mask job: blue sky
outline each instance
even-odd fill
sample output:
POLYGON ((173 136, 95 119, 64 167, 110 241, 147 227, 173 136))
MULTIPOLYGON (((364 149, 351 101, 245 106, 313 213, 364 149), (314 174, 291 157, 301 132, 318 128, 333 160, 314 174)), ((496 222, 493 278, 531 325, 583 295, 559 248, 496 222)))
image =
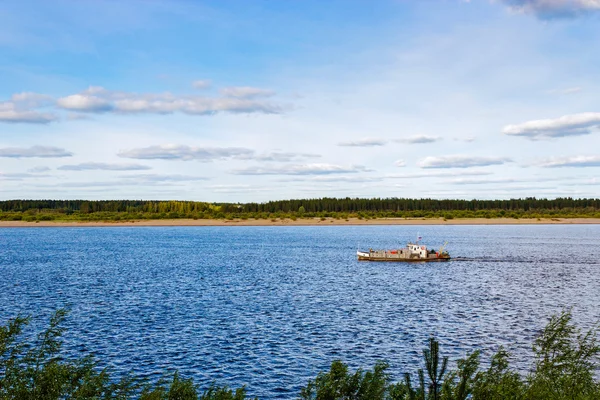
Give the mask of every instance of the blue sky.
POLYGON ((8 1, 0 10, 0 198, 176 199, 239 202, 311 197, 430 197, 435 198, 600 197, 600 68, 600 0, 342 1, 8 1))

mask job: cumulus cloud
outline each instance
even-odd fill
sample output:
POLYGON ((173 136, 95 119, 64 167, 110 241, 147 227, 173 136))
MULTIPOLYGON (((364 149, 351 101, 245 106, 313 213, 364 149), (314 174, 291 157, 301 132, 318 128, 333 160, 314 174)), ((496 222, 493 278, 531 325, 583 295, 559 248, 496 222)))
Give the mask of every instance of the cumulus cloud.
POLYGON ((37 93, 29 92, 23 92, 11 95, 11 101, 16 104, 29 108, 32 108, 46 106, 52 104, 54 101, 51 96, 37 93))
POLYGON ((57 105, 62 108, 67 110, 83 112, 106 112, 111 110, 115 107, 107 100, 96 96, 85 94, 77 94, 59 98, 57 101, 57 105))
POLYGON ((418 144, 431 143, 436 142, 442 140, 442 138, 441 137, 425 135, 416 135, 410 137, 394 140, 397 142, 407 144, 418 144))
POLYGON ((223 160, 235 158, 248 158, 254 155, 254 151, 246 148, 236 148, 232 147, 226 148, 194 147, 183 145, 172 145, 160 145, 121 151, 118 154, 119 157, 136 159, 151 159, 174 160, 184 160, 182 161, 196 160, 206 162, 217 160, 223 160))
POLYGON ((88 163, 83 163, 71 165, 64 165, 57 168, 59 170, 76 171, 101 170, 120 171, 147 170, 151 169, 151 167, 143 165, 137 164, 123 164, 91 162, 86 162, 88 163))
POLYGON ((563 18, 570 18, 582 16, 600 11, 600 0, 501 0, 505 3, 514 11, 519 13, 532 14, 542 19, 563 18))
POLYGON ((370 171, 370 170, 363 166, 351 166, 347 167, 331 164, 314 163, 310 164, 305 164, 287 165, 267 168, 265 167, 251 167, 232 171, 233 174, 240 175, 318 175, 343 174, 363 172, 370 171))
POLYGON ((600 125, 600 113, 596 112, 587 112, 576 114, 567 115, 554 119, 549 119, 535 120, 513 125, 508 125, 503 129, 503 133, 507 135, 520 136, 526 137, 533 140, 562 137, 584 135, 589 134, 600 125))
POLYGON ((394 165, 397 167, 404 167, 406 166, 406 162, 403 160, 398 160, 394 162, 394 165))
POLYGON ((206 89, 210 87, 211 85, 211 81, 209 80, 197 80, 192 82, 192 87, 196 89, 206 89))
MULTIPOLYGON (((267 101, 266 97, 274 96, 275 92, 265 89, 249 87, 232 87, 221 89, 221 96, 176 95, 169 93, 138 93, 108 90, 98 86, 91 86, 81 92, 54 99, 50 96, 34 93, 19 93, 12 96, 10 101, 0 102, 0 122, 13 122, 46 123, 56 120, 58 116, 52 113, 39 111, 41 107, 51 106, 55 109, 77 112, 79 116, 86 114, 99 113, 134 114, 138 113, 161 114, 182 113, 190 115, 210 115, 220 113, 251 113, 278 114, 284 112, 289 106, 267 101)), ((209 81, 196 81, 191 84, 196 88, 207 87, 209 81)))
POLYGON ((45 146, 33 146, 28 148, 0 148, 0 157, 13 158, 56 158, 69 157, 73 155, 72 153, 65 150, 61 148, 45 146))
POLYGON ((272 96, 276 93, 271 90, 253 87, 245 86, 240 87, 230 87, 222 88, 220 91, 223 96, 241 98, 245 98, 268 97, 272 96))
POLYGON ((338 143, 338 146, 351 147, 371 147, 384 146, 387 142, 387 140, 376 138, 366 138, 358 140, 342 142, 338 143))
POLYGON ((571 167, 600 167, 600 156, 595 155, 589 156, 583 156, 560 157, 556 157, 547 159, 535 165, 548 168, 571 167))
POLYGON ((20 107, 14 102, 0 102, 0 122, 17 123, 32 123, 45 124, 56 120, 58 117, 54 114, 32 110, 20 107))
POLYGON ((454 155, 450 156, 432 157, 434 156, 427 157, 419 161, 418 165, 422 168, 466 168, 499 165, 513 161, 509 158, 503 157, 483 157, 475 156, 454 155))
POLYGON ((220 112, 237 113, 253 113, 276 114, 280 113, 284 110, 281 106, 252 99, 234 98, 229 98, 175 97, 168 95, 161 96, 151 95, 146 96, 132 96, 127 98, 114 101, 114 110, 123 114, 144 113, 167 114, 177 112, 181 112, 190 115, 212 115, 220 112))
POLYGON ((258 161, 288 162, 296 161, 306 159, 316 158, 320 158, 322 155, 307 153, 279 152, 271 152, 269 153, 263 154, 253 157, 248 156, 248 159, 254 159, 258 161))

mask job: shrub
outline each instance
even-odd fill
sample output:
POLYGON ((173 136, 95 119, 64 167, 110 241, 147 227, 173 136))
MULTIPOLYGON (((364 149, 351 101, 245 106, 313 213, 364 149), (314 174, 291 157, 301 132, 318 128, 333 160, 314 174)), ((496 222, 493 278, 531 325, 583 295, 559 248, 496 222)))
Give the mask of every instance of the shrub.
POLYGON ((144 380, 130 375, 115 380, 111 376, 111 371, 106 368, 102 369, 92 356, 85 356, 76 360, 71 360, 61 355, 62 345, 61 337, 64 332, 62 325, 67 314, 66 310, 57 310, 50 319, 49 327, 37 335, 37 339, 30 343, 24 340, 23 330, 30 322, 30 318, 17 317, 11 320, 4 326, 0 326, 0 399, 41 399, 48 400, 71 399, 121 399, 138 398, 142 400, 186 399, 219 400, 244 400, 247 396, 244 388, 238 389, 234 392, 226 386, 220 387, 213 384, 199 396, 197 388, 191 379, 182 379, 176 372, 168 385, 163 382, 151 384, 144 380))
MULTIPOLYGON (((427 348, 422 351, 424 368, 416 370, 416 379, 409 373, 405 373, 399 382, 393 383, 388 372, 388 362, 379 361, 369 370, 359 369, 353 372, 340 360, 333 361, 328 371, 320 373, 300 390, 299 399, 304 400, 481 400, 561 400, 565 399, 588 400, 600 400, 600 383, 597 376, 600 351, 597 328, 584 334, 572 324, 571 312, 565 311, 551 319, 535 340, 533 348, 533 370, 523 377, 509 367, 510 354, 501 347, 493 357, 487 369, 480 369, 480 352, 476 351, 457 361, 455 369, 450 371, 448 358, 441 355, 439 343, 433 338, 429 339, 427 348)), ((23 333, 31 318, 16 317, 0 328, 0 399, 118 399, 165 400, 169 399, 194 400, 244 400, 247 394, 244 387, 235 390, 212 383, 203 391, 189 378, 183 378, 176 372, 169 378, 154 384, 130 374, 115 380, 110 369, 102 368, 90 355, 74 359, 62 355, 63 323, 67 313, 59 309, 50 319, 49 327, 34 338, 23 333)))

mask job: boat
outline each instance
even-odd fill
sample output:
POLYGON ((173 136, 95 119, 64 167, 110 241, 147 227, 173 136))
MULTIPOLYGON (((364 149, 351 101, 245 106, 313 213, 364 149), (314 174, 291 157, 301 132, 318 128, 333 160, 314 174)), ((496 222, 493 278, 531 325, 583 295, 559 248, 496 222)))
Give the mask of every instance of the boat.
POLYGON ((417 243, 408 243, 405 248, 388 250, 375 250, 371 248, 368 252, 357 250, 357 256, 359 261, 384 261, 407 262, 439 262, 451 260, 451 258, 448 252, 444 250, 447 242, 438 250, 428 249, 427 246, 417 243))

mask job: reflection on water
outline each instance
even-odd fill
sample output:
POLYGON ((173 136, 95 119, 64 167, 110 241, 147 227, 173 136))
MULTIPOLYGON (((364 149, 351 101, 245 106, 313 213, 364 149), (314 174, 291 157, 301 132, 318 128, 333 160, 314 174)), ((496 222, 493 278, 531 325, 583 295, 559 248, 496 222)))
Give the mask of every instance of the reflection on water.
POLYGON ((133 371, 150 377, 176 369, 198 381, 247 385, 250 393, 265 398, 290 398, 297 394, 299 387, 338 358, 354 366, 368 367, 381 358, 391 362, 393 375, 415 370, 427 338, 432 334, 441 340, 444 353, 456 358, 475 348, 483 348, 487 357, 503 343, 514 355, 516 364, 525 371, 533 338, 548 316, 570 306, 577 323, 586 328, 600 318, 600 265, 598 259, 600 226, 367 226, 301 227, 147 227, 0 229, 0 323, 19 313, 48 316, 53 309, 66 306, 71 309, 66 338, 69 352, 92 352, 119 371, 133 371), (425 244, 437 247, 447 240, 450 254, 464 259, 445 263, 360 263, 355 258, 356 246, 379 248, 403 247, 419 230, 425 244))

